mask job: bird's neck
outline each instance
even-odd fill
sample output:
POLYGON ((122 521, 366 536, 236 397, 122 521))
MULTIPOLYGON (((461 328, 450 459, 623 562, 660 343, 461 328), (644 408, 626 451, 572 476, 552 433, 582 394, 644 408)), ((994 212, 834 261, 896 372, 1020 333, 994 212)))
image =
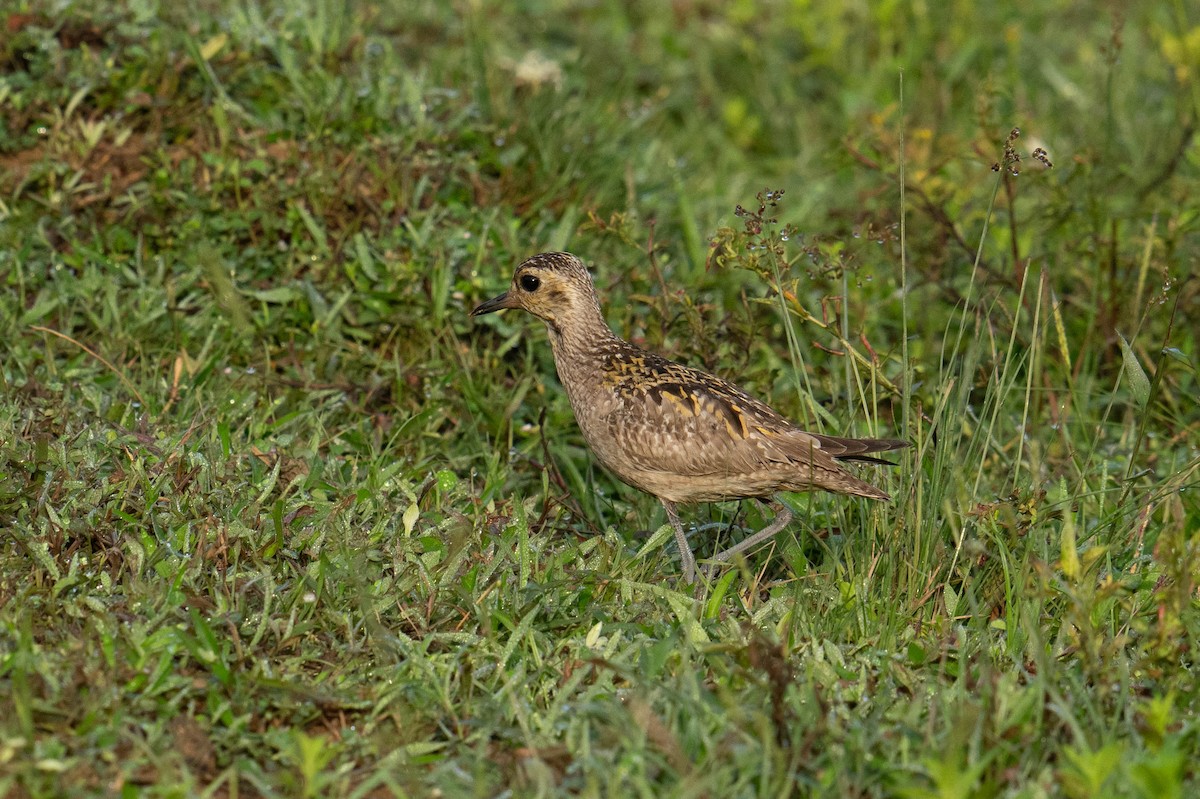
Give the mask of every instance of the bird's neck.
POLYGON ((608 343, 619 340, 606 323, 598 318, 596 323, 583 326, 579 325, 547 323, 550 342, 556 359, 569 358, 586 358, 598 351, 605 350, 608 343))
POLYGON ((617 338, 603 317, 599 304, 583 302, 571 307, 568 312, 555 319, 546 321, 550 340, 556 359, 586 357, 599 345, 617 338))
POLYGON ((594 377, 598 377, 605 357, 615 349, 625 346, 604 320, 598 306, 552 321, 546 321, 557 372, 564 385, 590 383, 594 377))

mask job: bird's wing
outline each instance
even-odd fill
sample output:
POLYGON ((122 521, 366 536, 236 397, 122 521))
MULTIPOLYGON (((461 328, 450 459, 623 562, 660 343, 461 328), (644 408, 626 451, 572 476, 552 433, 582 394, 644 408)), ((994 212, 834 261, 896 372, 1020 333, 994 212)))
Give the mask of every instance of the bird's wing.
POLYGON ((639 353, 635 363, 624 365, 618 358, 608 372, 616 398, 608 409, 607 422, 612 435, 618 439, 625 457, 637 468, 688 476, 749 474, 791 463, 841 472, 832 455, 824 451, 821 438, 801 431, 760 400, 755 399, 736 386, 718 378, 649 353, 639 353))

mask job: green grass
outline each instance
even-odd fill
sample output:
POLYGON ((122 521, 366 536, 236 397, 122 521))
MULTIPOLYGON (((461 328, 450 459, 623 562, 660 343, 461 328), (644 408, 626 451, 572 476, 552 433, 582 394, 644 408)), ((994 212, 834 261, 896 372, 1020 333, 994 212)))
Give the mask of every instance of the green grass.
MULTIPOLYGON (((1200 18, 1183 2, 1111 7, 1050 1, 1019 13, 1000 5, 746 3, 314 3, 80 4, 21 0, 5 5, 0 51, 0 771, 0 796, 634 796, 1185 797, 1200 789, 1200 375, 1200 148, 1200 18), (693 597, 655 499, 621 486, 593 462, 575 426, 539 323, 516 313, 473 323, 467 311, 502 288, 523 256, 562 247, 590 262, 618 333, 735 380, 806 426, 834 434, 902 436, 912 442, 894 470, 863 470, 896 496, 892 504, 793 494, 798 522, 693 597), (785 191, 760 210, 757 193, 785 191)), ((698 556, 762 520, 752 502, 688 508, 698 556)))

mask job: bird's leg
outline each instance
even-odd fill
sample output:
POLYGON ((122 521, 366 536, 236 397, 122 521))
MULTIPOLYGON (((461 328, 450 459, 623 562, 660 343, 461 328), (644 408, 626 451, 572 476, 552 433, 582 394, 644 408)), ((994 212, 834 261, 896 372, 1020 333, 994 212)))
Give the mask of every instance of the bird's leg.
POLYGON ((673 527, 681 559, 684 580, 688 584, 692 584, 695 580, 695 559, 684 533, 673 502, 660 499, 666 511, 669 521, 673 527))
POLYGON ((765 528, 736 544, 712 556, 709 560, 714 563, 720 563, 728 561, 738 554, 774 536, 787 526, 793 518, 791 510, 785 505, 777 501, 773 501, 768 504, 778 512, 773 521, 765 528))

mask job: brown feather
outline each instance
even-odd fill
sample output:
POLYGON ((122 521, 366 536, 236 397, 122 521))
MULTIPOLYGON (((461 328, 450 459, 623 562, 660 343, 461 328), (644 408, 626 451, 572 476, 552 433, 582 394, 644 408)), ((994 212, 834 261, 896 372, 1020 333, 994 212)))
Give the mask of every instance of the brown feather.
POLYGON ((590 276, 578 258, 566 253, 549 253, 531 257, 517 268, 509 292, 477 307, 474 315, 518 306, 547 323, 557 371, 584 437, 597 459, 620 479, 663 500, 683 546, 673 503, 702 502, 749 497, 766 498, 780 491, 822 490, 885 500, 889 495, 845 470, 837 461, 887 462, 869 454, 908 446, 897 439, 853 439, 804 432, 764 403, 728 381, 643 350, 615 336, 604 321, 590 276))

